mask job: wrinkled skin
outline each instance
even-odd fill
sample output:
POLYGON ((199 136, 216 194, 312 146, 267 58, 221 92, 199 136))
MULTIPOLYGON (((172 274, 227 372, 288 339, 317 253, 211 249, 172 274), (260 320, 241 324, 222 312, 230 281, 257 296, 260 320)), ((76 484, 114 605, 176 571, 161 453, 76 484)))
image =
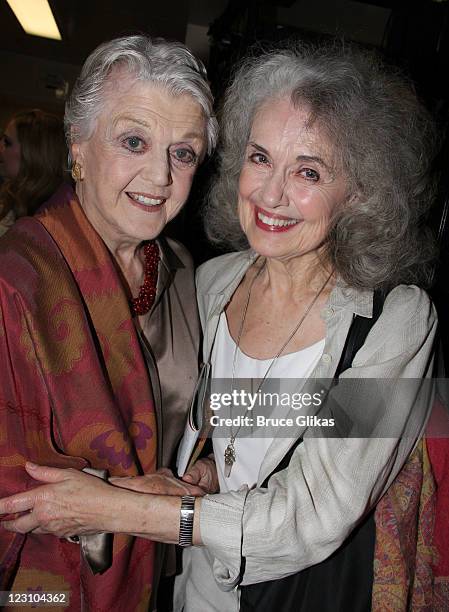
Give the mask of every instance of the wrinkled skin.
POLYGON ((50 533, 60 537, 67 537, 74 534, 87 535, 99 532, 115 532, 140 533, 130 511, 130 505, 141 506, 144 501, 142 493, 150 494, 153 499, 157 496, 168 496, 174 498, 183 495, 203 496, 205 492, 201 487, 176 479, 168 469, 154 474, 136 477, 116 478, 107 483, 100 479, 73 469, 61 469, 35 465, 27 463, 26 468, 30 475, 44 484, 34 489, 11 496, 0 500, 0 514, 21 514, 15 519, 3 521, 2 525, 7 530, 22 533, 50 533))

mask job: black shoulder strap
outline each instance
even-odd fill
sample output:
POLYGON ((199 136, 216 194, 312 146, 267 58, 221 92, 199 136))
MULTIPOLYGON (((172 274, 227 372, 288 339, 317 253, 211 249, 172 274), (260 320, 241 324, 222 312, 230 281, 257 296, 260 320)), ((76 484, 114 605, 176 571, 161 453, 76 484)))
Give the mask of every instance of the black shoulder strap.
MULTIPOLYGON (((363 345, 370 330, 374 325, 382 312, 386 294, 380 290, 375 290, 373 297, 373 312, 371 318, 355 315, 351 324, 339 363, 333 378, 337 379, 343 371, 351 367, 354 356, 363 345)), ((302 437, 297 439, 284 457, 278 465, 265 480, 262 486, 266 488, 269 480, 272 475, 286 468, 289 464, 293 453, 297 447, 302 441, 302 437)))
POLYGON ((378 319, 382 311, 385 298, 385 294, 379 290, 375 290, 373 297, 373 310, 371 318, 355 315, 351 324, 339 363, 336 370, 334 377, 338 378, 342 372, 351 367, 355 355, 363 345, 370 330, 374 325, 378 319))

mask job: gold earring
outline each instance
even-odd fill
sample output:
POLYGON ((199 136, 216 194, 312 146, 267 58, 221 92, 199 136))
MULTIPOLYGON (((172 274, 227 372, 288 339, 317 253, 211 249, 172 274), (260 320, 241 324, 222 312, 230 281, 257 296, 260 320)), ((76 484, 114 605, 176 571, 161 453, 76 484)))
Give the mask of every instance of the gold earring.
POLYGON ((82 173, 82 166, 78 163, 80 162, 75 161, 72 167, 71 173, 72 177, 75 182, 81 181, 83 180, 82 173))

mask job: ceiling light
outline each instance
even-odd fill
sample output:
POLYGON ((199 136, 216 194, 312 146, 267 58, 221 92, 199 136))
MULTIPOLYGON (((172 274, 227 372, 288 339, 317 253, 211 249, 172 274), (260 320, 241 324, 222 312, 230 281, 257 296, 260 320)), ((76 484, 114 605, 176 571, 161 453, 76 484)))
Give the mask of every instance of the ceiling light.
POLYGON ((19 22, 27 34, 58 40, 62 39, 61 35, 48 2, 48 0, 7 0, 8 3, 19 22))

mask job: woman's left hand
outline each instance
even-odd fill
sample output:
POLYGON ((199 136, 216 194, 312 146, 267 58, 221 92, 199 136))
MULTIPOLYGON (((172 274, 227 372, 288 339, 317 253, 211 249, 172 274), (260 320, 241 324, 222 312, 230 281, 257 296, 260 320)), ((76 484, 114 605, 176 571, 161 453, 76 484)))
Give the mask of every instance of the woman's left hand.
POLYGON ((125 491, 106 483, 98 478, 73 469, 60 469, 26 463, 26 470, 34 479, 47 484, 0 500, 0 515, 5 514, 26 513, 13 520, 8 520, 1 523, 6 530, 22 533, 51 533, 59 537, 67 537, 73 535, 87 535, 100 532, 113 532, 117 530, 117 522, 121 504, 126 506, 125 491))

